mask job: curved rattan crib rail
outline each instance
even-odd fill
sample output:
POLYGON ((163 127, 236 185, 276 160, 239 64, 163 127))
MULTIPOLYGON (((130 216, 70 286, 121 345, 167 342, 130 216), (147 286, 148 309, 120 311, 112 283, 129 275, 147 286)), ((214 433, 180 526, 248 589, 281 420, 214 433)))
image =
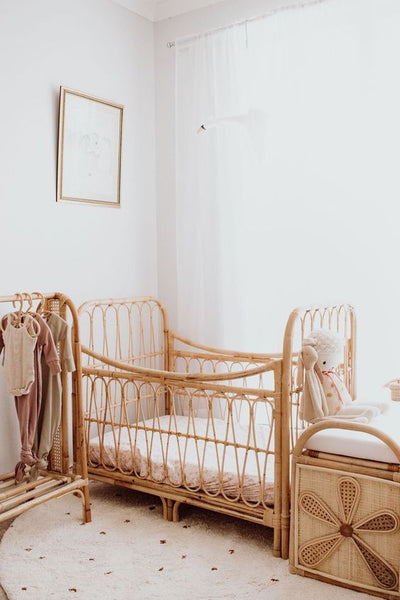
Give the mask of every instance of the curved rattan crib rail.
POLYGON ((249 397, 255 397, 258 399, 276 399, 277 393, 273 390, 262 388, 245 388, 237 386, 226 385, 218 383, 207 383, 195 380, 185 381, 177 379, 171 380, 167 377, 150 377, 142 374, 119 371, 109 371, 98 367, 88 366, 81 368, 85 376, 93 376, 99 379, 107 378, 105 379, 125 380, 130 382, 141 381, 144 383, 155 383, 168 386, 173 385, 177 388, 187 388, 199 390, 219 392, 223 394, 225 392, 239 396, 244 394, 249 397))
POLYGON ((229 350, 211 347, 195 342, 194 341, 179 335, 175 332, 171 330, 171 338, 191 347, 220 356, 225 356, 234 359, 241 359, 243 358, 249 360, 261 361, 265 362, 274 359, 280 359, 284 355, 281 353, 269 353, 265 354, 241 352, 234 350, 229 350))
POLYGON ((148 376, 152 378, 161 379, 175 380, 188 382, 193 381, 203 382, 208 381, 213 382, 233 380, 258 375, 273 370, 276 364, 276 359, 271 359, 268 363, 253 369, 243 370, 235 372, 215 373, 210 374, 202 373, 175 372, 129 365, 128 363, 111 359, 82 345, 81 349, 83 353, 103 363, 115 368, 135 374, 148 376))

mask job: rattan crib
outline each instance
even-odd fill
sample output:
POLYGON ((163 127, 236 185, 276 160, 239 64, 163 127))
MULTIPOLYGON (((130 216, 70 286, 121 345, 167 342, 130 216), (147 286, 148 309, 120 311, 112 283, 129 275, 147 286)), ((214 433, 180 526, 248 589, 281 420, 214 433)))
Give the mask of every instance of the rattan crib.
POLYGON ((283 354, 252 354, 215 349, 194 343, 169 330, 165 309, 157 300, 150 298, 88 301, 79 308, 82 341, 84 412, 89 476, 94 479, 150 493, 161 497, 165 519, 179 520, 179 505, 185 503, 249 520, 274 529, 274 555, 287 557, 289 529, 289 471, 290 453, 303 428, 298 416, 299 378, 296 348, 300 347, 302 337, 313 327, 323 326, 343 331, 348 339, 348 350, 343 370, 351 388, 353 384, 352 368, 354 321, 351 307, 343 306, 326 309, 300 309, 292 313, 287 326, 283 354))

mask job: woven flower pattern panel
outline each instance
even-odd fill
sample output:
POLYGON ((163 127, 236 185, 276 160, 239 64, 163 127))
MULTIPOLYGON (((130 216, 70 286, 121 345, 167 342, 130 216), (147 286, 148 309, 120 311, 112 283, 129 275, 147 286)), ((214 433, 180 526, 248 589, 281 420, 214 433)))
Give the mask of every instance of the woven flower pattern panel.
MULTIPOLYGON (((394 534, 399 530, 400 520, 396 512, 387 508, 373 511, 369 514, 360 516, 359 511, 361 497, 363 493, 368 494, 368 489, 363 489, 358 480, 353 477, 345 476, 336 479, 335 491, 337 500, 338 512, 324 500, 320 496, 316 491, 301 491, 298 498, 299 509, 309 516, 311 521, 318 521, 331 529, 330 533, 313 537, 301 545, 298 550, 298 560, 301 565, 324 572, 324 564, 328 558, 334 556, 343 544, 351 544, 353 552, 357 553, 361 558, 365 568, 370 572, 379 588, 387 590, 394 590, 398 588, 399 581, 397 569, 380 554, 376 544, 371 544, 366 541, 365 534, 374 534, 377 538, 394 534)), ((366 485, 370 484, 370 480, 366 480, 366 485)))

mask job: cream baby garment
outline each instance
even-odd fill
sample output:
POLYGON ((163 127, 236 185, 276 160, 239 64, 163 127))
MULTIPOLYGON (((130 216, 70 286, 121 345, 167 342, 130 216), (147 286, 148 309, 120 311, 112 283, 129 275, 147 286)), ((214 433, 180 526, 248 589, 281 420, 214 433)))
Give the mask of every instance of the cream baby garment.
POLYGON ((17 326, 14 321, 16 315, 8 314, 0 323, 4 346, 3 363, 8 390, 13 395, 17 397, 28 393, 35 379, 34 358, 34 351, 40 331, 40 325, 31 315, 26 314, 22 323, 17 326))

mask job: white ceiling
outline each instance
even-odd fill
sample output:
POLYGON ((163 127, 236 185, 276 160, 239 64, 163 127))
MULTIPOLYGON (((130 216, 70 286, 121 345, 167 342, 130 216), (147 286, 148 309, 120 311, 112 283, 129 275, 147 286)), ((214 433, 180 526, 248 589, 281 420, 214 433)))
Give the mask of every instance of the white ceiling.
POLYGON ((138 14, 152 21, 157 21, 165 19, 201 8, 219 3, 225 0, 113 0, 113 1, 138 14))

